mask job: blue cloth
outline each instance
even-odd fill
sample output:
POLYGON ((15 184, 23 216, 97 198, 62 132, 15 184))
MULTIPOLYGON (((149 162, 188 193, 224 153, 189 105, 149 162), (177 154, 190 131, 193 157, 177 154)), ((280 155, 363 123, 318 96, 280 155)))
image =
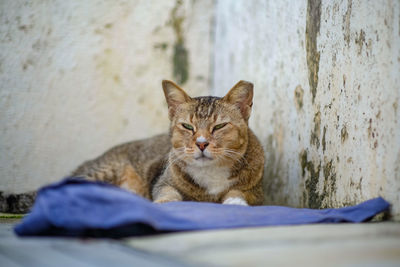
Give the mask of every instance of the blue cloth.
POLYGON ((36 201, 32 210, 14 230, 19 236, 43 235, 119 237, 177 231, 215 229, 246 227, 319 223, 358 222, 366 221, 381 212, 388 210, 390 205, 382 198, 376 198, 354 206, 336 209, 323 209, 319 210, 294 208, 277 206, 253 206, 255 207, 194 202, 175 202, 156 204, 122 189, 103 183, 95 183, 75 178, 71 178, 43 188, 39 191, 36 201))

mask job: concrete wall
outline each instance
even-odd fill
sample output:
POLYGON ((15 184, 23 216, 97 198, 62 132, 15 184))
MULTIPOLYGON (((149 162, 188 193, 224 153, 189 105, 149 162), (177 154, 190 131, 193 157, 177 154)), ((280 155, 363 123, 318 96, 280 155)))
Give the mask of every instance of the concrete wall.
POLYGON ((340 207, 381 195, 393 203, 394 214, 400 215, 400 72, 400 1, 246 1, 242 0, 196 1, 16 1, 0 1, 0 159, 1 174, 0 190, 19 192, 35 188, 45 183, 59 179, 84 160, 95 156, 117 143, 156 134, 167 129, 166 107, 160 85, 161 78, 175 79, 193 95, 215 94, 222 96, 241 78, 255 83, 254 109, 250 123, 264 145, 267 159, 265 169, 265 204, 282 204, 303 207, 340 207))
POLYGON ((216 32, 213 86, 214 93, 221 95, 240 78, 255 82, 255 97, 253 113, 250 123, 264 145, 266 154, 265 179, 265 199, 267 204, 288 204, 293 206, 319 208, 324 207, 338 207, 359 202, 374 197, 383 196, 393 204, 394 214, 400 215, 400 114, 399 103, 400 89, 400 1, 291 1, 218 1, 216 17, 216 32))
POLYGON ((161 87, 161 79, 166 78, 180 81, 192 95, 207 94, 210 82, 211 28, 213 24, 213 1, 117 1, 23 1, 5 0, 0 3, 0 190, 19 192, 34 189, 48 182, 57 180, 66 175, 84 160, 97 156, 115 144, 134 139, 145 137, 168 130, 167 111, 161 87))

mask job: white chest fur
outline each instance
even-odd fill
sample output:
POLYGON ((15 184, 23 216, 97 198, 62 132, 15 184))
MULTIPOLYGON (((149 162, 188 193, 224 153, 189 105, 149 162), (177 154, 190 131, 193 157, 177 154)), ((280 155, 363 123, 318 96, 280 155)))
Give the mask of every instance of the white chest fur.
POLYGON ((230 168, 226 167, 206 166, 202 167, 198 166, 189 166, 186 170, 195 182, 200 186, 206 189, 207 193, 212 195, 216 195, 222 192, 228 188, 232 185, 234 181, 229 179, 231 173, 230 168))

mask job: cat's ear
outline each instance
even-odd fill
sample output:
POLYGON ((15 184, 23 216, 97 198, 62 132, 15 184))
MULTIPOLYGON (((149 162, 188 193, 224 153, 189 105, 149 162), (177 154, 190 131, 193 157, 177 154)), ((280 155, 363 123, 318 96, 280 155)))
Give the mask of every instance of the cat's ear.
POLYGON ((239 108, 244 119, 247 120, 249 119, 251 113, 251 109, 253 102, 253 84, 249 82, 241 80, 235 85, 233 87, 223 98, 223 100, 238 107, 239 108))
POLYGON ((174 116, 177 109, 180 104, 186 103, 192 100, 190 96, 186 94, 186 92, 181 88, 173 82, 168 80, 162 80, 162 85, 166 100, 168 105, 169 111, 169 117, 170 119, 174 116))

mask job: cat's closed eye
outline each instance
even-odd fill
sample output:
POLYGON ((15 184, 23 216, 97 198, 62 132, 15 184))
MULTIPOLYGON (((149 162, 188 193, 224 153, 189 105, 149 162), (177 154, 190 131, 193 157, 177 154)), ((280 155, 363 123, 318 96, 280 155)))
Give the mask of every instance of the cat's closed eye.
POLYGON ((214 131, 221 129, 227 125, 227 123, 223 123, 219 124, 213 127, 213 128, 212 132, 216 132, 214 131))
POLYGON ((195 128, 191 125, 186 123, 182 123, 182 125, 185 129, 193 131, 194 129, 195 128))

